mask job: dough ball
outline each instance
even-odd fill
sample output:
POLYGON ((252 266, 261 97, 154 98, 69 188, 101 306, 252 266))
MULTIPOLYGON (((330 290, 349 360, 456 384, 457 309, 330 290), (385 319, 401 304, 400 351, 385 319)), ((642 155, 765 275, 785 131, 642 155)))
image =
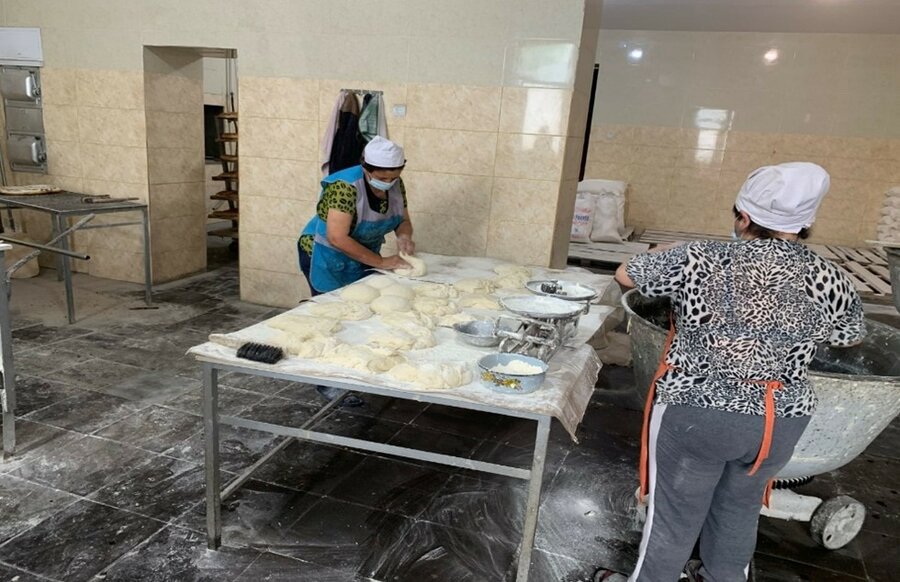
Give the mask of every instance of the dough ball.
POLYGON ((402 297, 391 295, 383 295, 372 302, 370 306, 371 310, 378 314, 382 314, 409 311, 410 307, 410 302, 406 299, 402 297))
POLYGON ((397 269, 393 272, 401 276, 408 277, 421 277, 427 273, 427 268, 424 260, 414 256, 408 255, 400 251, 399 255, 403 260, 410 264, 410 268, 397 269))
POLYGON ((426 297, 417 297, 413 303, 413 308, 417 311, 424 314, 438 317, 455 313, 459 311, 456 306, 445 299, 426 297))
POLYGON ((362 303, 352 302, 335 301, 333 302, 313 304, 309 309, 311 314, 320 317, 324 317, 341 320, 357 321, 367 319, 372 316, 372 312, 368 306, 362 303))
POLYGON ((453 287, 461 293, 483 293, 488 294, 493 292, 496 288, 494 282, 490 280, 474 278, 470 278, 466 279, 462 279, 454 283, 453 287))
POLYGON ((459 313, 442 316, 438 321, 438 326, 443 327, 452 327, 457 324, 467 323, 476 319, 475 317, 467 313, 459 313))
POLYGON ((332 335, 341 329, 341 324, 337 318, 321 317, 314 317, 292 313, 286 313, 275 317, 265 322, 268 327, 288 333, 294 340, 301 340, 315 336, 325 336, 332 335))
POLYGON ((379 353, 364 345, 360 345, 338 344, 334 349, 326 353, 321 357, 321 361, 342 367, 354 369, 367 372, 371 371, 369 365, 373 359, 385 357, 385 354, 379 353))
POLYGON ((436 322, 434 317, 414 311, 408 311, 406 312, 399 312, 387 313, 379 315, 380 320, 390 327, 403 327, 409 325, 415 325, 424 327, 432 331, 436 326, 436 322))
POLYGON ((338 295, 344 300, 350 302, 356 302, 365 304, 369 304, 375 299, 380 296, 380 291, 367 284, 359 283, 343 288, 338 295))
POLYGON ((415 294, 412 288, 408 286, 399 284, 393 284, 381 290, 381 296, 395 296, 404 298, 408 301, 412 301, 415 296, 415 294))
POLYGON ((274 338, 273 344, 282 348, 288 355, 301 358, 314 359, 319 357, 335 348, 339 343, 336 338, 322 335, 315 336, 300 340, 290 334, 282 333, 274 338))
POLYGON ((411 349, 415 343, 415 338, 401 330, 397 329, 393 329, 388 331, 374 334, 369 338, 369 343, 374 346, 397 351, 407 351, 411 349))
POLYGON ((519 265, 511 264, 502 264, 494 268, 494 272, 503 277, 509 275, 515 275, 526 278, 526 280, 532 277, 532 271, 530 268, 519 265))
POLYGON ((496 299, 486 294, 468 294, 459 299, 458 303, 460 307, 465 308, 496 310, 502 309, 496 299))
POLYGON ((470 383, 473 379, 473 374, 467 365, 458 363, 443 363, 439 364, 429 363, 403 363, 394 368, 387 374, 392 378, 401 382, 416 385, 417 388, 435 390, 454 388, 470 383))
POLYGON ((366 279, 365 284, 375 289, 380 290, 391 285, 395 284, 393 280, 389 277, 385 275, 381 275, 379 276, 372 276, 366 279))
POLYGON ((402 355, 392 354, 394 355, 381 356, 377 356, 370 360, 368 364, 369 371, 380 373, 388 372, 398 366, 406 363, 406 359, 402 355))
POLYGON ((511 264, 498 265, 494 270, 499 276, 493 281, 498 289, 511 289, 515 290, 523 288, 532 276, 532 271, 530 268, 511 264))
POLYGON ((436 298, 453 298, 457 297, 459 293, 455 288, 448 285, 437 283, 426 283, 415 286, 414 290, 417 295, 436 298))

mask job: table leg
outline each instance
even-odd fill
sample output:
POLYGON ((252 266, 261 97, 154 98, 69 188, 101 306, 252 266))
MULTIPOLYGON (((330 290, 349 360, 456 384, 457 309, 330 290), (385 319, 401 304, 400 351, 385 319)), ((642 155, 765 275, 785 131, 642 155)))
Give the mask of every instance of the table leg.
MULTIPOLYGON (((51 224, 51 238, 55 239, 63 229, 61 228, 60 217, 55 214, 50 214, 51 224)), ((57 255, 56 259, 57 263, 57 281, 63 281, 63 255, 57 255)))
POLYGON ((538 516, 544 468, 551 421, 550 417, 542 417, 538 422, 533 461, 531 472, 522 542, 520 547, 516 580, 518 582, 527 582, 530 566, 538 516))
MULTIPOLYGON (((75 313, 71 265, 69 257, 60 254, 62 269, 62 273, 65 285, 68 324, 75 323, 75 313)), ((61 238, 59 242, 60 246, 63 250, 70 250, 69 239, 68 235, 61 238)), ((59 232, 64 231, 64 217, 57 217, 59 232)))
POLYGON ((2 408, 2 423, 3 457, 10 457, 14 452, 16 443, 15 430, 15 410, 16 406, 15 387, 15 373, 13 364, 9 306, 9 288, 5 273, 5 252, 0 250, 0 356, 2 356, 2 370, 0 370, 0 408, 2 408))
POLYGON ((203 408, 205 443, 206 501, 207 543, 209 549, 217 550, 221 543, 221 493, 220 480, 218 394, 217 378, 218 370, 208 363, 203 363, 203 408))
POLYGON ((148 209, 145 207, 141 209, 143 225, 143 241, 145 284, 145 304, 150 306, 152 301, 152 271, 151 260, 150 231, 148 209))

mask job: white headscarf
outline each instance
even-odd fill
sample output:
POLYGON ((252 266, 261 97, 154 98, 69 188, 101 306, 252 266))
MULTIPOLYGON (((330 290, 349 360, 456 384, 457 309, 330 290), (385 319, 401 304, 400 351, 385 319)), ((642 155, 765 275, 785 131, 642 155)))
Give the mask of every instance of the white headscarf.
POLYGON ((762 167, 752 172, 741 188, 735 203, 738 210, 746 212, 756 224, 775 231, 795 234, 814 223, 816 213, 830 185, 829 175, 824 169, 816 164, 807 162, 792 162, 773 166, 762 167))
POLYGON ((364 161, 368 164, 382 168, 398 168, 405 165, 405 156, 403 148, 395 143, 381 136, 376 136, 364 147, 364 161))

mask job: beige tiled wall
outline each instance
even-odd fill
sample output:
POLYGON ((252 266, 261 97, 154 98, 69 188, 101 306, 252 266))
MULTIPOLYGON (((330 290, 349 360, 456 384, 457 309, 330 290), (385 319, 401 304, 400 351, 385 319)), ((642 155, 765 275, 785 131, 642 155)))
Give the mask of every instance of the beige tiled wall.
POLYGON ((206 223, 205 178, 203 143, 203 93, 202 58, 195 52, 176 49, 151 49, 144 54, 144 76, 147 154, 154 282, 176 279, 203 269, 206 265, 206 223))
POLYGON ((753 169, 765 164, 802 160, 819 163, 832 174, 832 189, 821 209, 813 239, 836 244, 859 245, 872 238, 883 193, 900 182, 900 67, 900 35, 770 34, 734 34, 603 30, 599 36, 598 58, 600 70, 586 177, 629 181, 628 221, 635 226, 723 234, 732 230, 730 209, 740 184, 753 169))
MULTIPOLYGON (((236 0, 137 0, 124 5, 95 2, 73 4, 65 0, 4 0, 6 25, 42 27, 48 80, 45 86, 48 106, 105 108, 118 111, 86 118, 87 142, 60 109, 48 113, 53 182, 69 181, 71 188, 108 187, 116 183, 142 188, 140 197, 150 201, 156 261, 186 261, 184 269, 157 268, 157 277, 169 278, 203 266, 192 258, 200 240, 179 238, 202 206, 178 198, 192 191, 195 166, 193 148, 170 148, 157 137, 192 131, 193 121, 183 114, 196 89, 188 83, 180 101, 165 84, 153 81, 145 47, 175 46, 235 48, 238 56, 241 127, 241 274, 243 299, 289 306, 308 292, 297 270, 294 245, 297 233, 314 210, 320 175, 319 143, 338 90, 343 87, 382 89, 388 106, 406 104, 407 117, 388 117, 391 137, 407 147, 410 202, 421 250, 470 255, 487 254, 524 262, 547 264, 560 253, 551 249, 557 233, 567 229, 559 215, 570 211, 558 200, 573 195, 572 169, 583 126, 569 121, 585 112, 587 99, 580 87, 585 47, 583 36, 587 20, 592 31, 597 27, 596 1, 484 0, 394 0, 376 3, 352 0, 340 9, 317 1, 262 0, 250 3, 236 0), (123 134, 93 123, 100 118, 136 124, 147 104, 142 126, 123 134), (334 34, 355 39, 342 50, 334 51, 334 34)), ((118 256, 102 274, 134 280, 139 272, 123 271, 125 260, 118 256)))

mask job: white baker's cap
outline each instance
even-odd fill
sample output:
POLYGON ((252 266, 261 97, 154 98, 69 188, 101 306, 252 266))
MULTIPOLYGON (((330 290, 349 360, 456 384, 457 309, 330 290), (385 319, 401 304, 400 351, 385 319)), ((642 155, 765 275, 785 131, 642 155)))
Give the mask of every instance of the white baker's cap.
POLYGON ((830 175, 819 165, 807 162, 792 162, 773 166, 765 166, 754 171, 746 180, 738 194, 735 204, 738 210, 746 212, 756 224, 775 231, 795 234, 812 225, 815 219, 815 215, 830 185, 830 175))
POLYGON ((376 136, 364 147, 364 161, 371 165, 383 168, 398 168, 405 165, 405 157, 403 148, 395 143, 387 139, 380 136, 376 136))

